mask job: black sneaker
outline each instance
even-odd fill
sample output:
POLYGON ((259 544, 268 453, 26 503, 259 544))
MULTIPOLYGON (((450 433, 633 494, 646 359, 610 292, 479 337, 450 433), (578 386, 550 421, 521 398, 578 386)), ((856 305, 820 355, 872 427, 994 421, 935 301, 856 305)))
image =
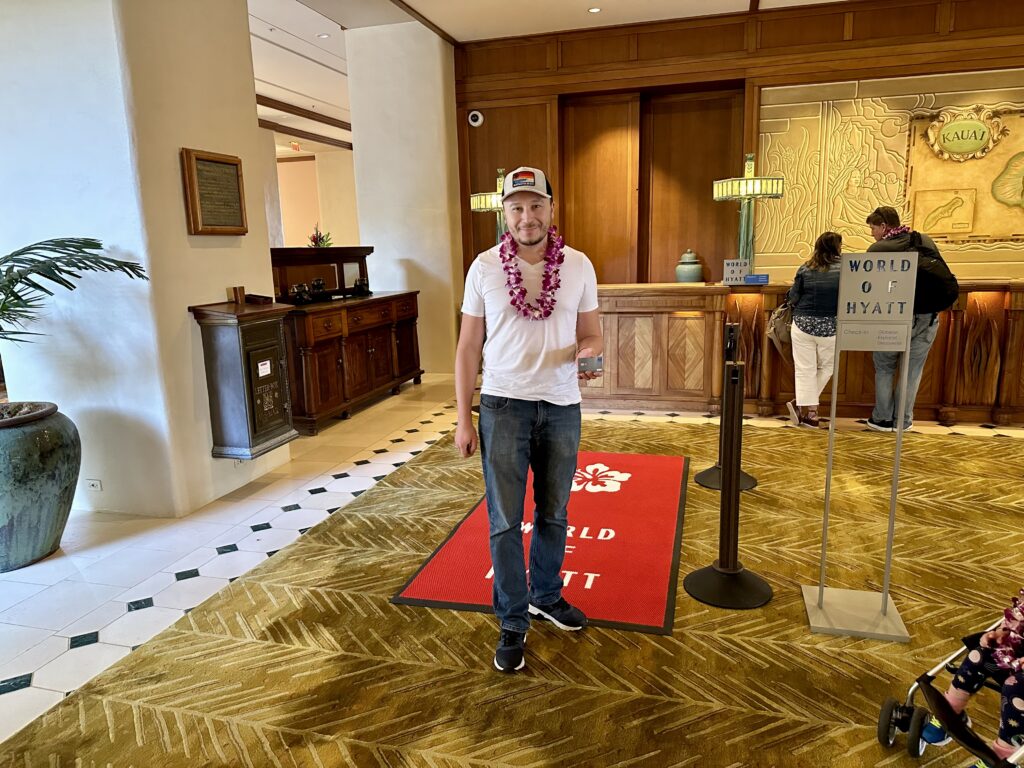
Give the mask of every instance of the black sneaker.
POLYGON ((866 425, 870 428, 874 430, 886 432, 892 432, 893 430, 894 422, 890 420, 876 421, 872 418, 870 418, 866 421, 866 425))
POLYGON ((562 597, 556 603, 549 605, 529 605, 529 614, 551 622, 557 627, 564 630, 575 631, 584 628, 587 624, 587 619, 581 610, 571 605, 562 597))
POLYGON ((494 667, 501 672, 509 673, 523 669, 525 665, 524 650, 526 633, 502 629, 500 632, 499 641, 494 658, 494 667))

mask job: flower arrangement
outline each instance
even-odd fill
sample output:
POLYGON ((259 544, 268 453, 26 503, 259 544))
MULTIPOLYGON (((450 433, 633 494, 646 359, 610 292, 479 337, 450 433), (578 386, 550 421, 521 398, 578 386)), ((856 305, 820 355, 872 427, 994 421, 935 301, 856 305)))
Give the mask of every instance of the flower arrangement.
POLYGON ((540 293, 535 304, 526 300, 527 291, 523 284, 522 272, 516 262, 518 244, 509 232, 502 235, 499 255, 506 278, 506 285, 511 301, 511 305, 521 317, 531 320, 543 320, 550 316, 556 305, 555 295, 560 285, 560 268, 564 260, 564 239, 558 235, 556 227, 551 227, 548 232, 548 242, 544 257, 545 264, 540 293))
POLYGON ((332 246, 331 236, 329 232, 324 233, 319 230, 319 224, 317 223, 312 234, 309 237, 310 245, 307 247, 316 248, 324 248, 332 246))

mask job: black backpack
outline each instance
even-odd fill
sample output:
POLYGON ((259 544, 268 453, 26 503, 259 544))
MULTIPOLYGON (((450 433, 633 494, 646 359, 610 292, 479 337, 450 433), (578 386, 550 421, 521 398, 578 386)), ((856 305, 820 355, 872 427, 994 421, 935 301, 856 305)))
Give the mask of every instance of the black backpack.
POLYGON ((936 313, 947 309, 955 303, 959 295, 959 286, 957 280, 937 250, 924 244, 920 232, 912 231, 908 250, 916 250, 918 254, 918 263, 914 307, 914 314, 936 313))

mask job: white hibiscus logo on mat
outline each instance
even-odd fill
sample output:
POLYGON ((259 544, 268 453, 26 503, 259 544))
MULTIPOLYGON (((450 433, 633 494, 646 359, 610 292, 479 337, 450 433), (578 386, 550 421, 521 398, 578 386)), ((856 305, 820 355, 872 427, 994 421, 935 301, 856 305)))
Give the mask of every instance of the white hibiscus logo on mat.
POLYGON ((573 480, 572 491, 585 490, 592 493, 605 492, 618 492, 622 484, 631 478, 631 474, 612 470, 606 465, 598 463, 588 465, 584 468, 577 468, 573 480))

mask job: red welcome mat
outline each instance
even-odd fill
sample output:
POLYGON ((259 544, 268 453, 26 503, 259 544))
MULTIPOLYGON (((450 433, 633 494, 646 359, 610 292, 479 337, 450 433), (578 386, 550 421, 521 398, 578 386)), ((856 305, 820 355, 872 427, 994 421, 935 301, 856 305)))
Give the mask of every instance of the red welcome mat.
MULTIPOLYGON (((670 635, 673 622, 688 465, 686 457, 638 454, 580 452, 568 508, 569 525, 563 566, 564 598, 582 609, 593 625, 670 635)), ((492 579, 486 499, 480 501, 391 601, 400 604, 490 612, 492 608, 492 579)), ((525 556, 528 562, 533 510, 532 474, 528 477, 523 528, 525 556)))

